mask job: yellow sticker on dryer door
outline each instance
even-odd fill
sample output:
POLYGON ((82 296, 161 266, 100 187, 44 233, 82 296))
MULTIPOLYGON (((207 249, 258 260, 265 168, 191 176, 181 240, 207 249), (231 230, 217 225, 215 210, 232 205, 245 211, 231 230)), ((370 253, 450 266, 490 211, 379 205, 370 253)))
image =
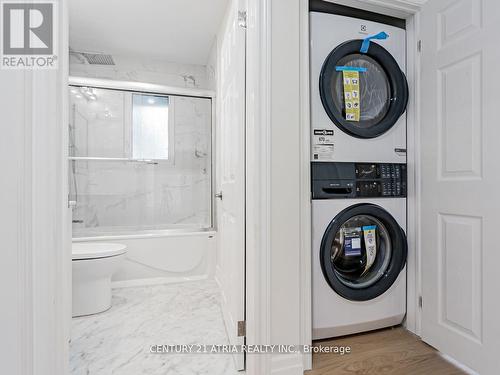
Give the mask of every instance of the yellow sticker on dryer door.
POLYGON ((345 104, 346 120, 351 121, 360 121, 360 115, 359 80, 359 76, 360 72, 357 70, 346 70, 342 70, 343 76, 343 80, 344 96, 345 104))

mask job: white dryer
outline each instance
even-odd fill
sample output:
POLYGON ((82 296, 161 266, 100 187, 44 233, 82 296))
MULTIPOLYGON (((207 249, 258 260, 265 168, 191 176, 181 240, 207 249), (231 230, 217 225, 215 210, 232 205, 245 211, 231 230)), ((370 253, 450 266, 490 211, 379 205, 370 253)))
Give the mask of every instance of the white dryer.
POLYGON ((403 321, 406 311, 406 268, 407 246, 405 233, 406 227, 406 166, 402 164, 378 163, 312 163, 312 263, 313 339, 329 338, 397 325, 403 321))
POLYGON ((347 16, 311 11, 310 16, 310 72, 312 143, 311 161, 329 161, 350 162, 365 161, 395 163, 406 163, 406 108, 408 97, 408 87, 405 75, 406 35, 404 28, 347 16), (354 74, 356 78, 345 74, 354 74), (354 81, 354 86, 349 86, 354 81))

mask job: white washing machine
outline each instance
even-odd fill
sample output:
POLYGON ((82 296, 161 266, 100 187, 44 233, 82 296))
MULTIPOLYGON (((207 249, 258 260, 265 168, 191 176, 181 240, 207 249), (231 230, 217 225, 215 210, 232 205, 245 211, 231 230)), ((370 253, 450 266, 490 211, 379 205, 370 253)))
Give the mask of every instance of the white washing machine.
POLYGON ((406 165, 386 163, 312 163, 312 262, 313 340, 345 335, 397 325, 403 321, 406 311, 406 267, 407 249, 406 234, 406 165))
POLYGON ((310 16, 310 73, 312 142, 311 161, 328 161, 351 162, 363 161, 397 163, 406 163, 406 108, 408 97, 408 87, 405 75, 406 43, 406 33, 404 28, 347 16, 311 11, 310 16))

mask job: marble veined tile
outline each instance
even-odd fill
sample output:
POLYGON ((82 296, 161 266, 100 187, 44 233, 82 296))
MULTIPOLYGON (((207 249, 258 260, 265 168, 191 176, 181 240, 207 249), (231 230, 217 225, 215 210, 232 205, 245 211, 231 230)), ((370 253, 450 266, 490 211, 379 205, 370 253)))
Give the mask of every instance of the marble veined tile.
POLYGON ((71 375, 199 375, 237 375, 232 358, 229 354, 150 354, 150 345, 213 344, 229 344, 221 312, 218 287, 213 280, 130 288, 114 289, 112 308, 104 313, 73 319, 70 350, 71 375))

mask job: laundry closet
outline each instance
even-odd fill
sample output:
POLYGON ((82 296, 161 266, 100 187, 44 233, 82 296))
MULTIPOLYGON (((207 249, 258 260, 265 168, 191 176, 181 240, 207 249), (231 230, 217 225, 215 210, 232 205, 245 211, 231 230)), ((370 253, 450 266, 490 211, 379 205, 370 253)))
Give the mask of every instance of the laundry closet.
POLYGON ((485 194, 497 178, 484 169, 494 158, 485 154, 487 145, 497 148, 487 134, 499 134, 491 128, 489 109, 482 99, 490 92, 485 70, 491 71, 498 58, 484 36, 490 25, 485 11, 499 8, 490 1, 420 1, 413 15, 402 16, 399 9, 383 2, 335 1, 310 0, 308 6, 307 27, 302 28, 303 35, 308 34, 307 59, 301 72, 308 75, 309 97, 303 104, 310 127, 311 242, 311 339, 319 345, 332 342, 349 342, 347 335, 355 342, 358 333, 375 331, 373 335, 383 342, 382 329, 401 325, 441 352, 450 363, 461 368, 457 373, 493 373, 492 344, 499 339, 486 329, 498 308, 489 286, 494 274, 487 260, 498 259, 483 246, 493 240, 487 230, 494 225, 493 202, 486 204, 485 194))

